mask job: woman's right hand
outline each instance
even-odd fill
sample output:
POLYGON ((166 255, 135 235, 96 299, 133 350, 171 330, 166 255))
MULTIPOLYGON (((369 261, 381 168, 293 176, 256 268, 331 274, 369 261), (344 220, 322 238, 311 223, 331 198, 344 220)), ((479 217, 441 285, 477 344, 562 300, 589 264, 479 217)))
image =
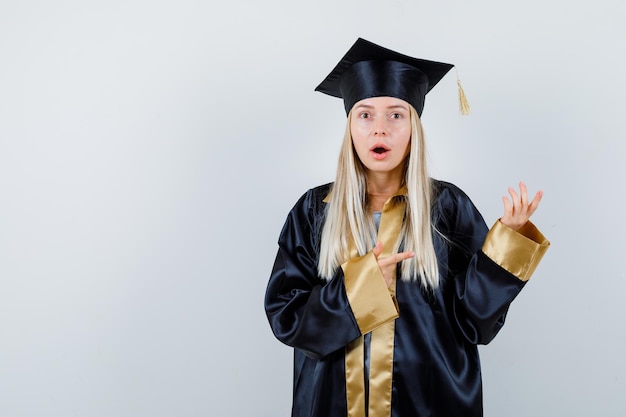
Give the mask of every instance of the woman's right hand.
POLYGON ((377 261, 382 273, 388 288, 392 285, 395 274, 397 264, 403 260, 411 258, 415 256, 415 253, 411 251, 407 252, 402 252, 386 257, 380 257, 383 247, 382 242, 378 241, 373 249, 373 253, 377 261))

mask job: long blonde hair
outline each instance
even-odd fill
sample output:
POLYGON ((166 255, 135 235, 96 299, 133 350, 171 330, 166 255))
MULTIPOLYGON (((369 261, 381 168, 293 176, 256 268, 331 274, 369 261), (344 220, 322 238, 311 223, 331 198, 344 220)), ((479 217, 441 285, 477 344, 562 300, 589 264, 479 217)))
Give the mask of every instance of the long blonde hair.
MULTIPOLYGON (((350 129, 351 112, 350 112, 339 157, 336 179, 331 192, 326 209, 326 219, 322 230, 318 268, 321 277, 330 281, 338 267, 349 259, 349 239, 353 239, 360 257, 373 249, 376 238, 376 230, 372 217, 367 210, 367 183, 365 169, 354 149, 350 129)), ((425 142, 422 125, 416 110, 410 105, 411 130, 410 153, 405 162, 404 183, 408 188, 407 197, 396 197, 406 199, 406 211, 402 229, 395 246, 394 253, 401 245, 403 251, 413 251, 416 256, 402 262, 400 271, 402 281, 419 281, 424 288, 435 289, 439 283, 439 276, 437 260, 433 243, 433 228, 431 219, 432 184, 427 172, 425 142)))

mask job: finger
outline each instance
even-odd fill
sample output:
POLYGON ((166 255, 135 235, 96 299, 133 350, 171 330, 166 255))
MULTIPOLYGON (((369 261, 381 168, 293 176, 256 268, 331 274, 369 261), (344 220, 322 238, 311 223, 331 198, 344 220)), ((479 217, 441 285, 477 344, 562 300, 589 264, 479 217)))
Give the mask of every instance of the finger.
POLYGON ((531 205, 538 206, 540 202, 543 197, 543 191, 541 190, 539 190, 536 194, 532 202, 531 201, 531 205))
POLYGON ((511 216, 512 214, 512 206, 510 201, 508 197, 507 196, 503 196, 502 198, 504 206, 504 212, 505 210, 504 216, 511 216))
POLYGON ((528 213, 529 218, 535 211, 536 211, 543 196, 543 191, 539 190, 536 194, 529 206, 528 213))
POLYGON ((406 252, 401 252, 395 255, 396 259, 396 263, 400 262, 407 259, 412 258, 416 255, 415 254, 413 251, 408 251, 406 252))
POLYGON ((527 188, 524 182, 520 181, 519 185, 520 189, 520 191, 521 203, 522 207, 526 207, 528 204, 528 197, 527 188))
POLYGON ((511 196, 513 209, 512 214, 514 215, 520 212, 520 199, 517 193, 514 188, 510 187, 509 187, 508 191, 511 196))
POLYGON ((378 259, 378 258, 382 252, 382 242, 378 240, 374 248, 373 249, 373 253, 376 259, 378 259))
POLYGON ((392 255, 388 257, 384 258, 378 260, 381 267, 388 266, 394 264, 396 264, 406 259, 407 259, 411 258, 415 256, 415 254, 412 250, 407 252, 402 252, 392 255))

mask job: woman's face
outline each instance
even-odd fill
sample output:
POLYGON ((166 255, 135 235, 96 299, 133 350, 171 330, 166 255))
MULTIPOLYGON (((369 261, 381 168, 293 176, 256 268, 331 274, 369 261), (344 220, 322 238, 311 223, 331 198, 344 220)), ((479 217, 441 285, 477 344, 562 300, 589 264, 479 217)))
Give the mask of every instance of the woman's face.
POLYGON ((411 126, 409 104, 403 100, 391 97, 375 97, 365 99, 358 102, 352 108, 350 124, 351 133, 354 147, 359 158, 369 173, 402 173, 404 161, 410 151, 411 126))

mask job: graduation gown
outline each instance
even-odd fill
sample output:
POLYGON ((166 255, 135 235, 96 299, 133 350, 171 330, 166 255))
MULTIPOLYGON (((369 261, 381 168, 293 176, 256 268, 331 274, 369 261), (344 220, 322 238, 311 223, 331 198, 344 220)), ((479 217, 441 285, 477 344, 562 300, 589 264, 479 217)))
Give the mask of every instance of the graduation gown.
MULTIPOLYGON (((439 266, 440 284, 436 291, 425 290, 419 283, 396 280, 395 290, 390 294, 372 253, 350 261, 338 268, 333 278, 327 281, 318 277, 317 264, 325 207, 331 184, 311 189, 302 196, 290 212, 280 235, 278 251, 265 296, 265 308, 272 331, 280 341, 294 348, 293 417, 411 417, 482 416, 482 391, 480 366, 477 345, 489 343, 502 327, 510 304, 523 287, 550 244, 530 222, 517 233, 498 221, 490 231, 470 199, 457 187, 449 183, 434 180, 433 225, 446 239, 434 233, 434 244, 439 266)), ((386 215, 383 209, 381 228, 386 215)))

